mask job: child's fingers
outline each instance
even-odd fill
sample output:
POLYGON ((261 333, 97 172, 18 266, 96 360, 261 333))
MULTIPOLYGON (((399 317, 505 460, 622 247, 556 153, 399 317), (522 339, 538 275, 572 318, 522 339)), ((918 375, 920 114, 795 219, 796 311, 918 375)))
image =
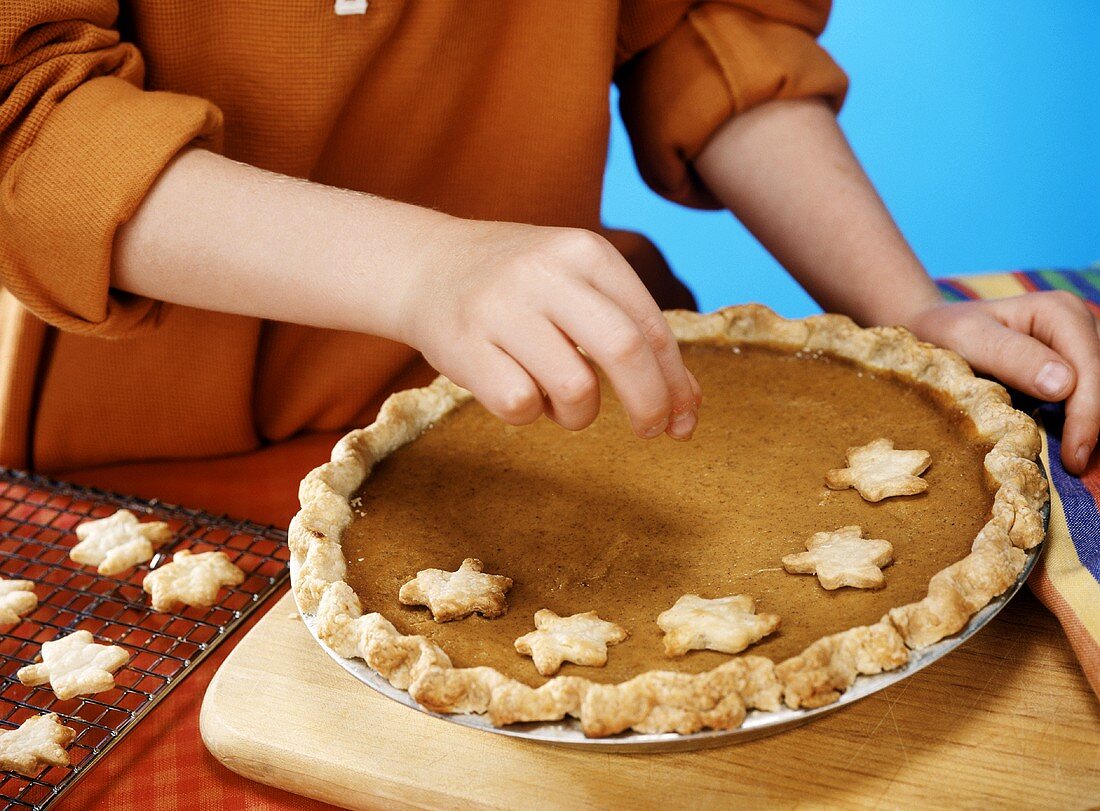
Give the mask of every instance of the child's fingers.
POLYGON ((1061 457, 1067 471, 1081 473, 1096 445, 1100 426, 1100 327, 1086 305, 1078 297, 1062 292, 1043 292, 992 301, 942 305, 927 312, 919 325, 922 338, 955 349, 979 371, 989 373, 1016 389, 1051 402, 1066 400, 1066 418, 1063 431, 1061 457))
POLYGON ((698 386, 684 365, 679 347, 663 315, 639 278, 623 261, 621 271, 595 274, 591 280, 595 288, 620 306, 634 320, 652 348, 669 390, 671 419, 668 428, 669 435, 677 439, 688 439, 694 430, 697 418, 696 412, 701 396, 698 386))
POLYGON ((1062 459, 1068 470, 1078 473, 1083 471, 1096 445, 1100 426, 1100 339, 1097 332, 1097 322, 1083 302, 1075 297, 1071 300, 1047 297, 1034 321, 1035 334, 1046 341, 1073 366, 1076 376, 1076 385, 1066 401, 1066 419, 1062 439, 1062 459))
POLYGON ((1074 370, 1058 353, 1038 339, 1003 324, 991 314, 982 310, 970 309, 966 317, 953 319, 941 325, 944 334, 930 336, 934 341, 954 348, 977 370, 994 375, 1009 386, 1036 397, 1050 401, 1060 401, 1072 391, 1075 380, 1074 370))
POLYGON ((586 285, 578 285, 571 294, 549 303, 552 320, 575 344, 583 348, 605 372, 630 417, 635 433, 644 438, 653 438, 664 432, 669 423, 671 404, 668 385, 650 342, 637 325, 621 308, 597 290, 586 285))
POLYGON ((1096 320, 1082 299, 1061 291, 1042 293, 1027 297, 1027 308, 1011 299, 996 302, 1001 310, 1009 309, 1005 321, 1019 329, 1025 329, 1059 353, 1073 369, 1075 379, 1073 388, 1066 401, 1066 418, 1062 439, 1062 460, 1071 472, 1082 472, 1096 444, 1100 425, 1100 339, 1096 320))
POLYGON ((1033 363, 1031 369, 1046 386, 1035 385, 1039 391, 1023 389, 1048 400, 1066 400, 1066 418, 1062 439, 1062 460, 1067 469, 1073 472, 1082 472, 1096 444, 1100 425, 1100 334, 1096 320, 1081 299, 1068 293, 1050 292, 994 302, 992 306, 998 317, 1014 330, 1028 332, 1058 355, 1059 365, 1045 366, 1036 370, 1033 363))
POLYGON ((498 347, 488 343, 479 343, 469 346, 464 346, 454 363, 446 365, 447 374, 453 382, 470 390, 488 411, 509 424, 522 425, 532 423, 545 411, 545 403, 541 391, 532 378, 516 361, 498 347))
POLYGON ((591 365, 581 356, 576 347, 554 324, 540 317, 531 317, 524 323, 508 330, 506 336, 501 336, 497 345, 519 363, 545 394, 548 401, 546 411, 548 417, 563 427, 572 430, 579 430, 591 424, 599 413, 600 401, 599 380, 591 365))
POLYGON ((1066 419, 1062 439, 1062 459, 1067 469, 1075 473, 1083 472, 1096 446, 1098 434, 1100 430, 1100 372, 1094 370, 1080 372, 1078 385, 1066 402, 1066 419))

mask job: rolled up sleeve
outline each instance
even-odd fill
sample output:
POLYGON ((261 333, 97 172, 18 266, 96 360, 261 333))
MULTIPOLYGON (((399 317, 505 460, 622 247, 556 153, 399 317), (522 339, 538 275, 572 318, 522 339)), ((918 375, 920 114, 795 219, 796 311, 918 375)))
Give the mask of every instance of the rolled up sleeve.
POLYGON ((192 96, 142 90, 144 66, 135 46, 120 42, 114 27, 118 4, 93 0, 16 2, 0 13, 0 187, 0 279, 5 287, 40 318, 62 329, 114 338, 154 326, 160 304, 110 288, 113 247, 118 228, 132 217, 154 181, 173 157, 190 144, 218 148, 222 115, 212 103, 192 96))
POLYGON ((697 208, 721 207, 692 170, 692 162, 714 134, 730 118, 769 100, 824 97, 838 110, 847 90, 847 76, 815 41, 827 22, 829 0, 742 0, 738 2, 702 2, 682 4, 682 14, 672 17, 665 2, 662 14, 645 15, 636 9, 622 17, 616 83, 620 90, 621 110, 642 176, 655 191, 671 200, 697 208), (645 20, 663 18, 668 21, 660 31, 646 31, 645 20))

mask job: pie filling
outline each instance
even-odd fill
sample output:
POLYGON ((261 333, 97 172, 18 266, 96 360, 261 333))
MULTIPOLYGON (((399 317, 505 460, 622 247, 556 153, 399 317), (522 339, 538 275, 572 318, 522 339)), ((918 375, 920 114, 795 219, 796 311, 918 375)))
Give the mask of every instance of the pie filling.
POLYGON ((606 667, 563 666, 560 673, 615 683, 655 668, 700 673, 730 660, 728 655, 699 650, 674 659, 665 656, 656 617, 688 592, 710 598, 742 593, 756 598, 758 611, 780 614, 780 629, 745 651, 782 661, 825 635, 878 621, 890 608, 922 599, 931 576, 965 555, 989 516, 994 495, 982 471, 988 447, 977 440, 971 421, 925 386, 824 354, 793 353, 756 346, 686 345, 682 355, 705 391, 699 425, 693 441, 638 440, 610 387, 603 385, 604 404, 598 420, 584 432, 567 432, 545 420, 519 428, 505 425, 472 401, 378 464, 352 501, 357 515, 342 540, 349 582, 367 611, 379 611, 404 634, 422 634, 445 650, 456 667, 490 666, 530 686, 544 683, 529 658, 514 651, 514 640, 533 629, 533 613, 546 607, 563 616, 591 610, 629 630, 630 638, 610 648, 606 667), (788 575, 779 562, 785 554, 801 551, 812 533, 854 524, 894 545, 883 590, 824 590, 812 575, 788 575), (486 571, 514 579, 505 616, 436 623, 427 609, 398 602, 399 587, 424 568, 456 569, 467 556, 482 559, 486 571), (900 448, 930 451, 927 493, 868 504, 853 490, 833 491, 824 487, 824 471, 843 466, 846 448, 887 436, 900 448))

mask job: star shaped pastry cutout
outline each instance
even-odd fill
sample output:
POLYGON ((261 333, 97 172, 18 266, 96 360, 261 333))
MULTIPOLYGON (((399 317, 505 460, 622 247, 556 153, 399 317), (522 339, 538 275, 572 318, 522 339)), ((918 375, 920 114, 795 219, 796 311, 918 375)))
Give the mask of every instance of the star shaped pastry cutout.
POLYGON ((171 562, 159 567, 147 574, 142 583, 143 590, 151 596, 152 605, 155 611, 172 611, 180 605, 208 607, 215 603, 219 590, 224 586, 234 586, 240 584, 245 578, 244 572, 231 562, 224 552, 214 551, 195 554, 185 550, 175 553, 171 562))
POLYGON ((33 590, 34 582, 23 580, 12 580, 0 579, 0 627, 13 625, 19 621, 21 617, 34 610, 37 606, 37 597, 33 590))
POLYGON ((123 509, 108 517, 84 523, 77 526, 75 531, 79 541, 70 552, 70 558, 77 563, 96 566, 99 574, 111 576, 151 559, 158 548, 171 538, 172 534, 167 523, 158 521, 143 523, 130 511, 123 509))
POLYGON ((673 607, 661 613, 657 619, 657 624, 665 633, 664 642, 666 656, 680 656, 691 650, 704 649, 733 654, 741 651, 775 630, 780 625, 780 616, 773 614, 755 614, 755 599, 746 595, 735 595, 711 599, 706 599, 694 594, 688 594, 679 598, 673 607))
POLYGON ((832 489, 855 488, 865 500, 875 502, 893 496, 918 494, 926 490, 929 484, 919 476, 930 465, 930 454, 923 450, 895 450, 893 440, 881 438, 862 446, 848 448, 846 452, 847 467, 829 470, 825 476, 826 485, 832 489))
POLYGON ((617 624, 600 619, 595 612, 586 612, 563 617, 548 609, 540 609, 534 616, 536 630, 517 639, 514 644, 518 652, 532 657, 536 668, 541 675, 550 676, 557 672, 565 661, 584 666, 602 666, 606 664, 608 646, 622 642, 628 637, 627 631, 617 624))
POLYGON ((400 603, 407 605, 423 605, 429 608, 435 621, 444 622, 460 619, 475 613, 491 619, 502 615, 507 611, 506 593, 514 583, 511 579, 504 576, 484 573, 482 561, 474 558, 466 558, 456 572, 433 569, 422 570, 411 580, 402 586, 399 593, 400 603))
POLYGON ((28 718, 17 728, 10 730, 0 730, 0 769, 17 772, 27 777, 35 777, 44 765, 67 766, 70 761, 65 749, 72 741, 76 734, 74 730, 61 724, 55 712, 28 718))
POLYGON ((881 568, 892 561, 893 546, 887 541, 879 539, 864 539, 862 527, 852 525, 830 532, 817 532, 806 544, 807 551, 783 556, 782 563, 787 572, 798 574, 816 574, 821 585, 828 590, 846 586, 858 588, 880 588, 886 584, 881 568))
POLYGON ((95 694, 115 687, 113 673, 129 660, 130 654, 120 646, 95 644, 92 634, 85 630, 80 630, 61 638, 44 643, 41 650, 41 663, 26 666, 17 671, 17 676, 24 685, 33 686, 49 683, 56 696, 63 701, 78 695, 95 694))

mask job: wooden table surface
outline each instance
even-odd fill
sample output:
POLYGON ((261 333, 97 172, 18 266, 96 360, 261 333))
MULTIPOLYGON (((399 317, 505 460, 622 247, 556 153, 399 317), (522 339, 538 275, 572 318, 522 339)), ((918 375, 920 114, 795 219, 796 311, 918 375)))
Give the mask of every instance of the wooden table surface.
POLYGON ((229 768, 250 778, 346 807, 530 808, 627 807, 726 807, 739 800, 761 805, 840 805, 863 808, 924 807, 1029 807, 1084 808, 1100 804, 1100 710, 1054 618, 1025 590, 984 630, 956 651, 903 682, 802 727, 768 738, 705 751, 662 754, 598 754, 526 742, 470 730, 415 712, 377 694, 348 675, 317 646, 296 614, 291 597, 284 597, 239 644, 216 675, 205 696, 201 719, 202 736, 211 752, 229 768))

